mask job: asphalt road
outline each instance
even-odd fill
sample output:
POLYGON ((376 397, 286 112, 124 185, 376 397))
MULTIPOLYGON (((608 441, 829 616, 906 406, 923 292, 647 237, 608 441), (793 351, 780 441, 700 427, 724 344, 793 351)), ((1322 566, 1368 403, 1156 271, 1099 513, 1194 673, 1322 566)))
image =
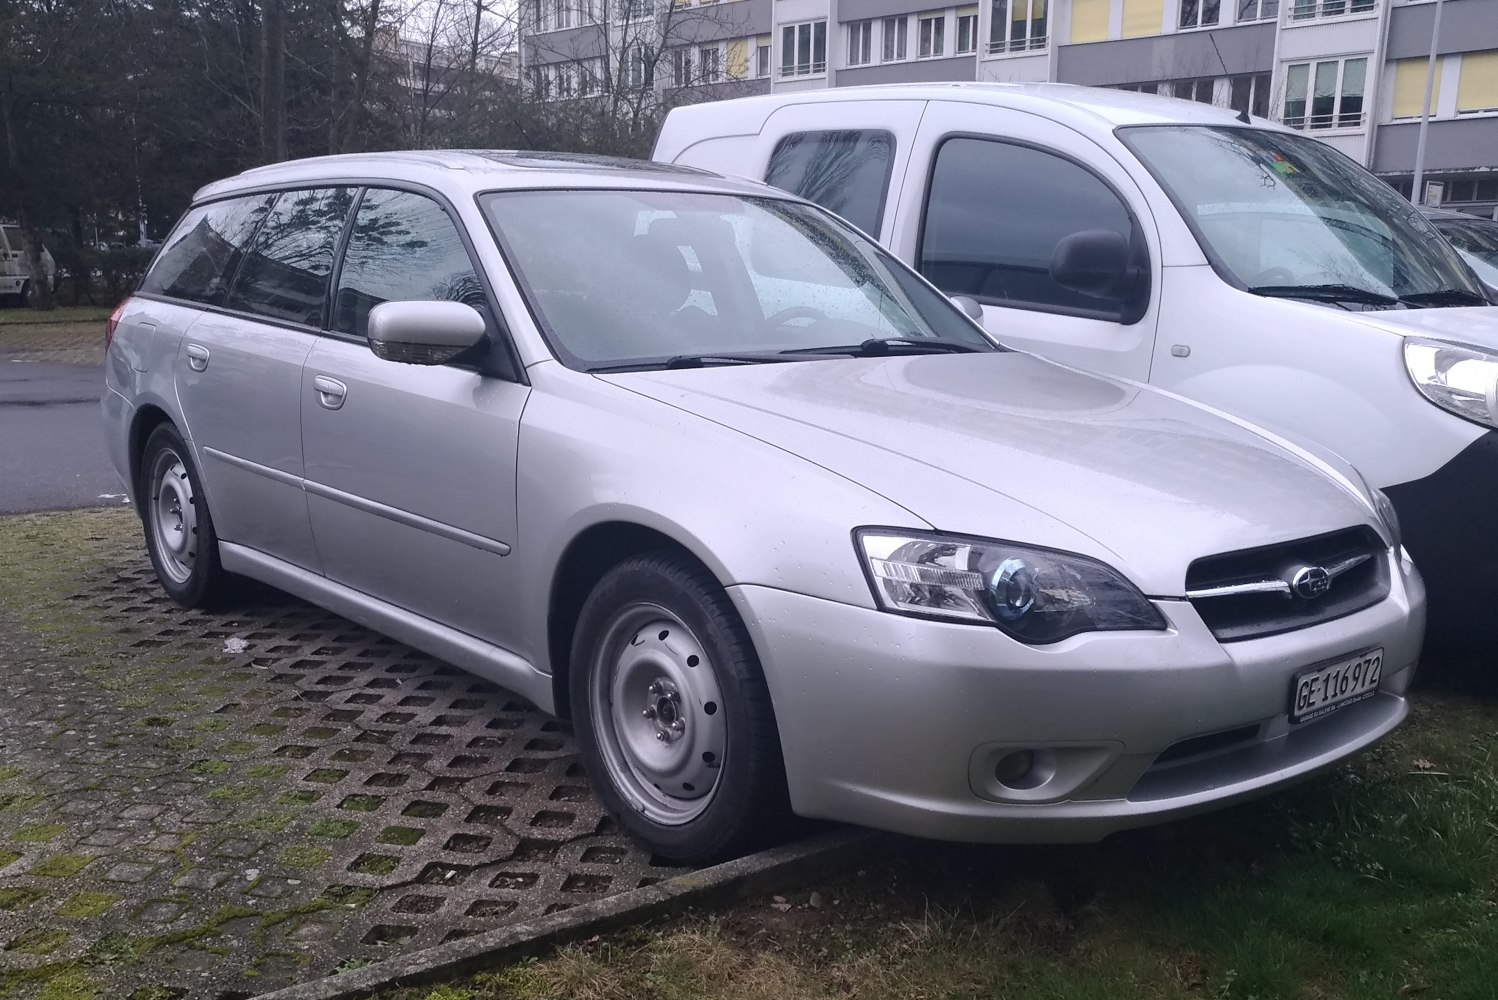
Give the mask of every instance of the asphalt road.
POLYGON ((103 443, 98 403, 103 379, 102 367, 19 361, 0 357, 0 514, 123 504, 125 491, 108 458, 103 443))

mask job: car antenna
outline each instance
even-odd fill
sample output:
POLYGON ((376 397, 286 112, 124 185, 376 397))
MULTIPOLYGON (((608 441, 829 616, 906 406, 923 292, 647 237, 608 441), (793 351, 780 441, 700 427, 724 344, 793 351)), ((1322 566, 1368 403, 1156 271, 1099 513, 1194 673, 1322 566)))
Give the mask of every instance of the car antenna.
POLYGON ((1246 109, 1240 109, 1236 117, 1239 122, 1246 124, 1251 124, 1251 119, 1246 109))

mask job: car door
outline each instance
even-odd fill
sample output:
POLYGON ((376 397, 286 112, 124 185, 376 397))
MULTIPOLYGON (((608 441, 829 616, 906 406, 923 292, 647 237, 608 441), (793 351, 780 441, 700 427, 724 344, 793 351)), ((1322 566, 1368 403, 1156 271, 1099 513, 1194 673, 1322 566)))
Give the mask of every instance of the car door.
POLYGON ((249 547, 315 572, 320 569, 303 492, 299 395, 303 362, 317 339, 336 245, 353 198, 351 188, 326 188, 250 196, 204 206, 199 217, 183 221, 179 247, 169 249, 143 291, 196 301, 205 307, 178 342, 175 382, 186 430, 196 452, 220 540, 249 547))
POLYGON ((1159 264, 1158 241, 1143 195, 1125 169, 1096 143, 1067 126, 1016 110, 955 102, 932 102, 924 115, 907 170, 888 245, 947 294, 968 296, 981 304, 985 328, 1009 345, 1080 367, 1144 381, 1149 378, 1158 311, 1159 264), (1095 229, 1116 232, 1128 242, 1136 282, 1128 294, 1097 297, 1066 288, 1051 276, 1051 262, 1063 238, 1095 229))
POLYGON ((529 389, 519 382, 485 374, 470 365, 414 365, 381 360, 370 351, 366 335, 369 310, 383 301, 457 299, 484 311, 494 338, 501 337, 497 317, 455 218, 437 198, 415 191, 370 188, 361 199, 336 283, 332 324, 305 361, 300 402, 308 500, 313 531, 326 575, 336 582, 482 639, 513 648, 514 634, 506 624, 502 602, 513 560, 505 559, 516 538, 516 456, 520 417, 529 389))

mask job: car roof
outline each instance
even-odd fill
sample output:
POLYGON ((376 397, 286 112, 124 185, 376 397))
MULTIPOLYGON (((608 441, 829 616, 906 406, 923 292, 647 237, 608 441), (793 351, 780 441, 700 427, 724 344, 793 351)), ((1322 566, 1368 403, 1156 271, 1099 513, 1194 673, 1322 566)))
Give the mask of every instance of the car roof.
POLYGON ((543 151, 488 150, 415 150, 335 155, 288 161, 250 169, 202 187, 194 197, 194 203, 252 191, 341 182, 355 184, 388 182, 420 184, 453 194, 508 189, 553 188, 630 188, 765 195, 789 198, 784 192, 753 181, 730 179, 696 168, 618 157, 543 151))
MULTIPOLYGON (((698 119, 718 115, 734 117, 736 125, 759 110, 765 119, 772 111, 784 106, 854 102, 908 100, 991 105, 1035 113, 1084 129, 1151 124, 1244 125, 1237 111, 1192 101, 1121 90, 1056 83, 992 83, 954 82, 859 86, 775 94, 685 106, 671 111, 671 118, 698 119)), ((1279 130, 1285 127, 1267 119, 1252 118, 1252 125, 1279 130)))

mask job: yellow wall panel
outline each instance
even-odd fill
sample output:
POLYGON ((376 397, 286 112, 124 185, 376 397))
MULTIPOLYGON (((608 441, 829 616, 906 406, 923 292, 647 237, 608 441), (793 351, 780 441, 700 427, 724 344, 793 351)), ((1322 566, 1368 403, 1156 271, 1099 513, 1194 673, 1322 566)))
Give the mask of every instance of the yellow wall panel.
POLYGON ((1457 102, 1458 112, 1468 112, 1498 109, 1498 50, 1467 53, 1462 56, 1457 102))
POLYGON ((1111 7, 1111 0, 1074 0, 1072 7, 1070 40, 1072 44, 1105 40, 1108 36, 1111 7))
POLYGON ((1164 0, 1123 0, 1123 19, 1122 32, 1124 37, 1136 37, 1162 34, 1163 29, 1164 15, 1164 0))

